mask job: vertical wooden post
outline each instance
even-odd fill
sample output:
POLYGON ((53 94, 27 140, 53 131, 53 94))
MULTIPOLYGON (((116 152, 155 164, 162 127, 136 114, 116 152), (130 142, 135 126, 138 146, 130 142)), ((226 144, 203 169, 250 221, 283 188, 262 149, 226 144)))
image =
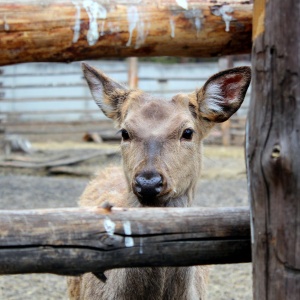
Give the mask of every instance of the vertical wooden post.
POLYGON ((133 89, 137 88, 138 86, 138 58, 136 57, 132 57, 128 58, 128 86, 133 89))
MULTIPOLYGON (((231 124, 230 119, 220 124, 222 125, 221 126, 222 136, 222 142, 223 146, 229 146, 231 143, 230 132, 231 124)), ((226 56, 219 58, 218 65, 219 71, 220 71, 234 67, 233 66, 233 57, 231 56, 226 56)))
POLYGON ((246 147, 249 188, 252 216, 252 252, 254 283, 254 299, 287 300, 298 300, 300 296, 300 157, 299 153, 300 145, 300 2, 292 0, 283 0, 261 1, 255 1, 253 27, 253 69, 252 96, 247 127, 246 147))

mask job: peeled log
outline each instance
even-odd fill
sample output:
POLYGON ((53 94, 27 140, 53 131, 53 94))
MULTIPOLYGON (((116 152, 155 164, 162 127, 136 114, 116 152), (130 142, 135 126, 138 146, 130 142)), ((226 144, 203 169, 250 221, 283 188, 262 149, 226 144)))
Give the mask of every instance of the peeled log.
POLYGON ((205 57, 218 56, 230 54, 250 53, 251 49, 252 14, 252 4, 244 4, 240 1, 229 1, 225 4, 216 5, 217 0, 212 4, 205 1, 178 1, 174 0, 140 1, 117 1, 95 0, 85 1, 73 0, 47 1, 21 0, 11 1, 5 0, 0 2, 0 65, 4 65, 25 62, 67 62, 78 60, 112 57, 147 56, 182 56, 205 57))

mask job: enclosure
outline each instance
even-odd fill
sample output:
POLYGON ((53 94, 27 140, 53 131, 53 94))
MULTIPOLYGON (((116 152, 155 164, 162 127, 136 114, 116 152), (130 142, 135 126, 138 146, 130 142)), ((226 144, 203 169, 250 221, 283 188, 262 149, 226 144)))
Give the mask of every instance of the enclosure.
MULTIPOLYGON (((197 194, 197 205, 214 207, 247 205, 249 196, 251 207, 251 228, 254 299, 297 299, 300 291, 299 276, 299 159, 297 153, 299 146, 299 27, 300 4, 289 1, 255 1, 252 20, 252 3, 231 0, 226 3, 199 1, 158 1, 154 4, 149 1, 115 1, 111 3, 100 1, 46 1, 41 5, 36 1, 5 2, 0 4, 0 65, 24 62, 45 61, 53 62, 111 57, 172 55, 202 57, 249 53, 251 46, 251 30, 253 22, 252 68, 253 72, 252 92, 245 140, 246 144, 247 180, 242 147, 225 147, 206 145, 204 170, 197 194), (95 5, 97 13, 94 17, 87 3, 95 5), (32 22, 33 14, 36 22, 32 22)), ((39 72, 33 80, 28 76, 31 72, 21 71, 17 77, 16 69, 25 70, 21 67, 3 67, 0 77, 1 87, 1 128, 5 152, 1 164, 1 187, 0 202, 3 209, 39 208, 76 206, 76 200, 93 172, 96 162, 100 168, 112 162, 119 163, 119 153, 116 145, 94 142, 119 140, 111 132, 111 124, 92 122, 84 127, 85 122, 93 117, 95 107, 90 107, 84 90, 77 90, 82 83, 78 73, 60 71, 56 74, 68 81, 54 80, 53 96, 47 95, 49 86, 39 72), (31 137, 33 148, 20 138, 16 145, 28 154, 14 154, 15 138, 6 139, 5 131, 10 135, 16 133, 31 137), (61 121, 52 127, 45 127, 45 121, 61 121), (66 97, 58 93, 64 89, 71 95, 66 97), (44 177, 51 174, 64 175, 56 178, 44 177), (78 137, 90 141, 95 143, 78 142, 78 137), (26 93, 31 89, 36 91, 35 97, 26 93), (62 101, 70 106, 66 109, 61 108, 62 101), (56 135, 58 143, 48 142, 56 135), (38 136, 43 136, 43 143, 34 139, 38 136), (65 114, 66 118, 62 121, 56 116, 65 114), (75 155, 71 155, 70 148, 74 150, 75 155), (67 116, 70 120, 66 129, 67 116), (51 109, 43 105, 47 102, 51 109)), ((15 275, 2 277, 1 296, 7 299, 43 299, 64 299, 64 288, 63 278, 52 275, 15 275), (39 281, 44 277, 48 286, 50 281, 58 287, 52 296, 39 281)), ((251 299, 251 265, 213 266, 208 299, 251 299)), ((189 72, 187 77, 177 76, 184 73, 184 67, 194 70, 194 66, 182 65, 183 69, 173 69, 171 78, 162 74, 151 77, 148 69, 145 75, 139 75, 141 87, 167 95, 179 87, 178 82, 183 82, 186 88, 201 83, 201 76, 189 72)), ((244 136, 240 126, 233 123, 216 130, 208 141, 225 145, 235 142, 241 146, 244 136)), ((27 223, 25 215, 16 216, 17 224, 27 223)), ((47 65, 41 65, 43 76, 47 71, 47 65)), ((170 66, 159 66, 164 73, 170 66)), ((9 269, 9 264, 3 264, 2 270, 9 269)), ((22 228, 14 231, 22 236, 22 228)), ((236 123, 244 124, 245 120, 244 114, 242 120, 236 123)), ((6 237, 2 232, 3 241, 5 246, 6 237)), ((205 75, 205 68, 198 66, 205 75)), ((223 68, 221 60, 218 68, 223 68)), ((114 66, 109 62, 109 70, 114 66)), ((230 67, 230 60, 225 63, 230 67)))

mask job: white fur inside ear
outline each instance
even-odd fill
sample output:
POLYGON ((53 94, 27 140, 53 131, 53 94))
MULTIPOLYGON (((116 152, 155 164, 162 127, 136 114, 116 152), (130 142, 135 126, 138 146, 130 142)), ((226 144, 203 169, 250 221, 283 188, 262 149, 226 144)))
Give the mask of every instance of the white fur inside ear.
POLYGON ((98 106, 102 106, 104 101, 104 93, 102 84, 90 84, 90 89, 93 97, 98 106))
POLYGON ((101 80, 91 72, 87 71, 85 74, 86 79, 90 88, 91 93, 96 103, 102 111, 106 114, 110 113, 112 111, 112 107, 104 102, 105 98, 104 93, 105 93, 103 84, 101 80))
POLYGON ((205 101, 207 108, 207 109, 212 110, 218 112, 222 112, 223 110, 221 105, 224 101, 224 98, 222 90, 220 85, 216 83, 211 83, 206 87, 205 94, 205 101))
POLYGON ((102 83, 93 78, 90 82, 90 89, 93 97, 96 103, 103 111, 107 112, 111 111, 111 107, 104 102, 104 94, 103 87, 102 83))
POLYGON ((96 102, 102 102, 103 98, 103 85, 100 79, 93 73, 89 70, 87 69, 83 71, 91 92, 96 102))

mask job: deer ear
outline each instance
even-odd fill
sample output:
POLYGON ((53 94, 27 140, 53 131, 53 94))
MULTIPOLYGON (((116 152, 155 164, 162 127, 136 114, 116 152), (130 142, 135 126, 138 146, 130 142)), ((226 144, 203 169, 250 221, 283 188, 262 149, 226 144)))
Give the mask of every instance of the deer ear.
POLYGON ((121 111, 122 104, 125 102, 130 92, 126 87, 115 81, 106 76, 106 75, 87 64, 82 62, 82 68, 84 76, 87 81, 89 88, 94 99, 96 103, 100 108, 106 116, 116 121, 120 121, 121 111))
POLYGON ((242 103, 251 80, 251 69, 248 67, 239 67, 220 72, 209 78, 203 87, 197 93, 197 99, 201 116, 206 119, 213 122, 222 122, 227 120, 234 113, 238 110, 242 103))

